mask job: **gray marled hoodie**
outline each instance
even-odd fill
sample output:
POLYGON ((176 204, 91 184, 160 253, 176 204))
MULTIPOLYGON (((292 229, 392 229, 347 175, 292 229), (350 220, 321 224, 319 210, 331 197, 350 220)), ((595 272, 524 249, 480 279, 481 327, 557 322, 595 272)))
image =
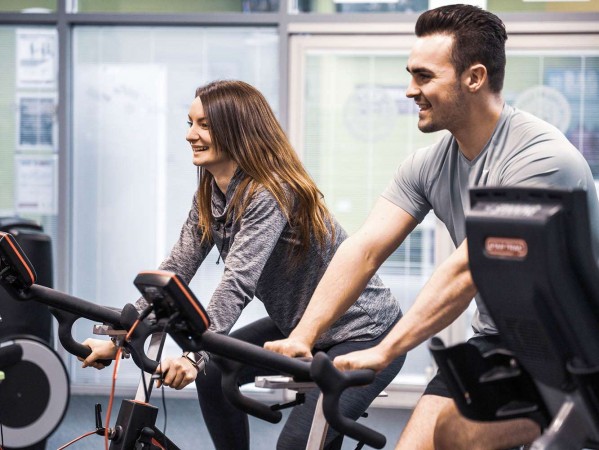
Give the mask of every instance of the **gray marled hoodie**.
MULTIPOLYGON (((287 336, 298 323, 317 285, 324 273, 334 253, 347 235, 340 225, 335 221, 335 242, 329 241, 324 252, 314 239, 307 251, 296 264, 289 264, 289 250, 296 246, 298 242, 274 197, 265 189, 259 189, 251 200, 239 221, 225 223, 229 202, 244 175, 239 169, 229 184, 225 197, 213 181, 212 190, 212 212, 215 220, 212 225, 213 242, 201 244, 201 233, 198 227, 198 206, 195 194, 189 215, 170 254, 160 265, 160 269, 176 273, 188 284, 211 249, 216 244, 225 265, 224 274, 207 308, 211 323, 210 330, 221 333, 228 333, 239 317, 244 307, 255 297, 262 301, 268 314, 283 334, 287 336)), ((377 337, 391 325, 400 313, 399 303, 375 274, 359 298, 349 309, 317 342, 318 347, 325 348, 333 344, 348 340, 370 340, 377 337)), ((140 299, 137 305, 141 310, 145 301, 140 299)))

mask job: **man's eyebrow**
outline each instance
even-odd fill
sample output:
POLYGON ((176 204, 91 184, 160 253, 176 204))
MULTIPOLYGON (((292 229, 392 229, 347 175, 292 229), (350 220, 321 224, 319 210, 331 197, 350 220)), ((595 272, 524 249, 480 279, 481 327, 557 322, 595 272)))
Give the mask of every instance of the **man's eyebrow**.
POLYGON ((411 69, 407 66, 406 65, 406 70, 411 74, 415 74, 430 73, 430 70, 427 69, 422 67, 415 67, 411 69))

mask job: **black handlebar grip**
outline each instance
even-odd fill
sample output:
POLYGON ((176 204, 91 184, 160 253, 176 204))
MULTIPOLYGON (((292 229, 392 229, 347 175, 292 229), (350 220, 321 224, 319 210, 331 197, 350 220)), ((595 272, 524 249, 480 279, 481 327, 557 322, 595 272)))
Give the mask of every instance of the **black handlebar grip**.
MULTIPOLYGON (((92 353, 91 349, 87 346, 81 344, 74 340, 72 336, 72 327, 75 321, 81 317, 74 314, 51 307, 49 309, 52 314, 58 321, 58 337, 63 347, 70 353, 74 355, 85 359, 92 353)), ((96 362, 103 364, 104 366, 108 366, 112 363, 112 359, 98 359, 96 362)))
POLYGON ((346 388, 371 383, 375 376, 375 372, 371 370, 361 370, 342 372, 336 369, 326 353, 320 352, 314 356, 310 371, 312 377, 319 386, 323 394, 323 411, 328 423, 337 431, 367 445, 379 449, 384 447, 386 443, 385 436, 342 415, 339 410, 339 400, 342 393, 346 388))
MULTIPOLYGON (((136 365, 147 373, 154 373, 158 367, 159 363, 147 356, 144 350, 144 345, 149 335, 160 330, 154 329, 148 325, 144 320, 138 323, 129 340, 126 344, 136 365)), ((121 323, 125 329, 130 330, 134 323, 139 317, 139 313, 135 307, 131 304, 126 304, 121 312, 121 323)))
POLYGON ((255 400, 249 398, 241 394, 238 383, 239 372, 244 368, 244 364, 235 362, 212 354, 211 362, 215 362, 222 371, 222 380, 221 382, 223 393, 229 402, 234 406, 243 411, 256 417, 271 423, 278 423, 282 418, 282 412, 272 410, 269 406, 255 400))

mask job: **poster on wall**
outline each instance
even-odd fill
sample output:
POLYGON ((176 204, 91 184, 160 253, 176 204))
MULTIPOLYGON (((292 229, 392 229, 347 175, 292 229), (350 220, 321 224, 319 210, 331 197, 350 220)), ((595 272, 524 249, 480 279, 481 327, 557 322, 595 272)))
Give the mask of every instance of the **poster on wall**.
POLYGON ((17 150, 41 150, 56 151, 57 147, 57 121, 56 116, 57 100, 54 94, 28 95, 22 94, 17 96, 17 103, 18 107, 17 112, 17 150))
POLYGON ((56 88, 57 72, 57 56, 58 52, 57 41, 57 34, 55 30, 33 29, 18 29, 16 33, 16 79, 18 88, 56 88))
POLYGON ((58 183, 57 170, 57 155, 15 155, 15 209, 17 214, 57 215, 57 187, 58 183))

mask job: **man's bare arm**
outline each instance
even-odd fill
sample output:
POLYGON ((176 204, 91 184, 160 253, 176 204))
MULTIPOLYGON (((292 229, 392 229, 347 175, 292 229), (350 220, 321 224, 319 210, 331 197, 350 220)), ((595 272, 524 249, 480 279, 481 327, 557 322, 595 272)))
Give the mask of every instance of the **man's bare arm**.
POLYGON ((477 291, 472 279, 469 267, 467 247, 468 242, 464 241, 453 254, 438 267, 420 292, 412 306, 379 345, 367 350, 340 356, 335 359, 335 364, 338 368, 347 369, 369 368, 379 370, 385 367, 395 358, 404 354, 443 329, 454 321, 468 306, 477 291))
POLYGON ((340 246, 314 293, 302 318, 288 339, 266 343, 265 348, 291 356, 306 356, 320 335, 325 331, 355 302, 379 267, 400 244, 416 225, 417 221, 403 210, 384 198, 379 198, 363 226, 340 246))

